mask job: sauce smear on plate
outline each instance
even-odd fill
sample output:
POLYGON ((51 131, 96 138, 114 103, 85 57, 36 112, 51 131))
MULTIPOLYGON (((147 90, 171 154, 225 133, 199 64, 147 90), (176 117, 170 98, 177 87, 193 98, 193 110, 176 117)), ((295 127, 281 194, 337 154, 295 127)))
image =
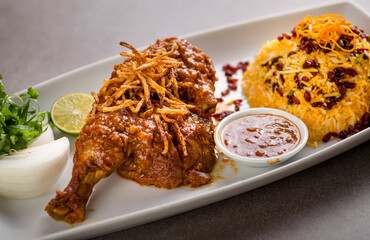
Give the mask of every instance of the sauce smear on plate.
POLYGON ((228 150, 238 155, 246 157, 251 157, 264 158, 278 156, 288 152, 295 148, 299 143, 301 138, 299 129, 293 122, 284 117, 270 114, 252 114, 237 119, 226 125, 222 132, 222 141, 228 150))

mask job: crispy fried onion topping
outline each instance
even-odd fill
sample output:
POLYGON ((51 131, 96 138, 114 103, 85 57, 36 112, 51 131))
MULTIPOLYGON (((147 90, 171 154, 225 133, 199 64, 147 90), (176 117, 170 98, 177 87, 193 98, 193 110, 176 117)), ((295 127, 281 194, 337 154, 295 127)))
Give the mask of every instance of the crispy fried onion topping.
POLYGON ((170 118, 171 115, 185 115, 190 114, 190 110, 196 107, 190 104, 185 103, 179 99, 178 84, 176 77, 176 69, 184 64, 171 56, 178 48, 177 44, 169 51, 162 49, 155 53, 147 51, 141 52, 125 42, 119 44, 131 50, 131 52, 121 52, 120 55, 127 58, 123 63, 115 66, 115 74, 112 74, 112 78, 104 80, 104 84, 100 90, 99 94, 93 94, 96 102, 95 105, 96 110, 103 112, 111 112, 126 108, 130 109, 133 113, 140 113, 142 117, 153 115, 164 144, 163 154, 168 153, 168 140, 164 130, 163 123, 172 124, 177 133, 177 136, 181 144, 184 155, 187 156, 186 148, 184 138, 175 120, 170 118))

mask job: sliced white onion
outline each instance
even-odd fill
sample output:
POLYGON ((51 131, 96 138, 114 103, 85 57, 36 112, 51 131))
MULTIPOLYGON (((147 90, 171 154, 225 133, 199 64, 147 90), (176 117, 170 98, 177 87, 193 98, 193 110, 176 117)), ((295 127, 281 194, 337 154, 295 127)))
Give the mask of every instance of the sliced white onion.
POLYGON ((39 196, 45 193, 57 182, 65 167, 69 154, 69 140, 65 137, 55 140, 55 141, 21 150, 12 154, 3 156, 0 159, 0 195, 11 198, 20 199, 25 199, 39 196))
POLYGON ((28 144, 28 148, 37 146, 41 145, 54 141, 54 135, 52 130, 50 126, 51 125, 45 125, 44 128, 46 127, 45 133, 44 131, 40 136, 39 136, 33 140, 28 144))

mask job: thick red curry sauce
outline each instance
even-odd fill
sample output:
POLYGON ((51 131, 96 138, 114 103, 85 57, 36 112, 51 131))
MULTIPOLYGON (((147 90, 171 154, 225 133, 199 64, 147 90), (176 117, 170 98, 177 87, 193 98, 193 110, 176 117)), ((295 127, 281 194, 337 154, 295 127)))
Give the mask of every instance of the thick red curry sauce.
POLYGON ((299 143, 301 138, 299 129, 293 122, 281 116, 269 114, 251 114, 232 121, 226 125, 222 132, 222 141, 228 150, 238 155, 248 157, 257 157, 264 158, 278 156, 288 152, 295 148, 299 143))

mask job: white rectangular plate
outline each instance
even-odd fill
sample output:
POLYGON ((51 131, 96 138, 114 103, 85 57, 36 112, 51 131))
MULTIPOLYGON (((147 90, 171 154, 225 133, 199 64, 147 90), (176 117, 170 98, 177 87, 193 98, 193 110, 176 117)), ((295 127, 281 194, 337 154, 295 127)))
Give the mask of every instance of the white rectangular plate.
MULTIPOLYGON (((234 167, 229 163, 218 163, 215 170, 214 175, 219 177, 211 184, 195 189, 184 187, 168 190, 141 186, 134 182, 120 178, 115 174, 100 182, 96 187, 87 208, 92 210, 87 212, 85 222, 71 226, 63 222, 58 222, 52 219, 45 213, 44 209, 49 200, 54 197, 56 189, 64 189, 70 179, 72 167, 72 158, 74 151, 73 143, 76 138, 70 137, 71 145, 71 156, 65 171, 56 186, 45 195, 38 198, 27 200, 15 200, 0 198, 0 230, 2 239, 68 239, 89 237, 124 229, 206 205, 256 188, 293 174, 328 159, 364 142, 370 139, 370 128, 342 141, 332 141, 317 148, 306 147, 292 159, 285 163, 267 168, 254 168, 238 165, 234 167)), ((355 25, 370 33, 369 14, 349 2, 337 2, 332 4, 316 6, 309 9, 300 9, 295 11, 226 26, 190 35, 182 36, 201 49, 212 58, 216 67, 220 80, 217 84, 217 95, 226 88, 221 68, 223 64, 243 60, 251 60, 257 53, 263 43, 293 29, 296 23, 308 14, 313 16, 325 14, 340 14, 355 25)), ((49 110, 53 102, 62 95, 72 92, 97 92, 103 83, 103 79, 109 77, 114 65, 123 61, 118 55, 62 75, 36 86, 40 94, 40 105, 42 109, 49 110)), ((230 94, 229 99, 242 98, 240 90, 230 94)), ((64 134, 57 133, 57 138, 64 134)))

